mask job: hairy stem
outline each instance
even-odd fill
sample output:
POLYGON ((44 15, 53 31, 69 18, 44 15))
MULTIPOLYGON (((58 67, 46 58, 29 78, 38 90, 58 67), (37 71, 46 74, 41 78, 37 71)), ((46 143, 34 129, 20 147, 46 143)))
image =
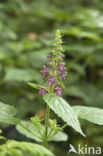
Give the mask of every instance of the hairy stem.
POLYGON ((44 135, 43 144, 46 148, 47 146, 47 141, 48 137, 47 139, 48 133, 49 119, 50 109, 48 105, 46 109, 46 113, 45 126, 45 130, 44 135))

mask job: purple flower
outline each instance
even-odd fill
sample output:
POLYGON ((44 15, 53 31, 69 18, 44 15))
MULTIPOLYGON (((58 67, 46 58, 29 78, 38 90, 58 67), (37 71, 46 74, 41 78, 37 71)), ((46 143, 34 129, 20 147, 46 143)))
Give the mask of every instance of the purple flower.
POLYGON ((46 65, 50 66, 51 70, 53 67, 53 65, 51 61, 46 65))
POLYGON ((48 68, 44 65, 43 66, 44 70, 41 71, 41 72, 43 75, 43 80, 48 76, 49 72, 48 68))
POLYGON ((65 87, 60 88, 59 85, 59 83, 57 83, 54 88, 54 92, 55 91, 57 95, 61 97, 62 95, 62 89, 65 87))
POLYGON ((58 64, 58 65, 60 72, 64 72, 65 68, 65 63, 60 63, 62 64, 58 64))
POLYGON ((63 53, 62 55, 63 59, 65 56, 63 53))
POLYGON ((67 72, 62 72, 58 75, 60 75, 63 81, 64 81, 67 74, 67 72))
POLYGON ((52 77, 51 75, 49 79, 48 86, 49 86, 55 82, 56 80, 56 78, 53 74, 52 77))
POLYGON ((48 53, 47 58, 51 58, 52 56, 53 55, 49 54, 48 53))
POLYGON ((46 93, 47 95, 47 90, 44 88, 39 86, 38 88, 40 89, 39 92, 39 96, 41 94, 43 97, 46 93))

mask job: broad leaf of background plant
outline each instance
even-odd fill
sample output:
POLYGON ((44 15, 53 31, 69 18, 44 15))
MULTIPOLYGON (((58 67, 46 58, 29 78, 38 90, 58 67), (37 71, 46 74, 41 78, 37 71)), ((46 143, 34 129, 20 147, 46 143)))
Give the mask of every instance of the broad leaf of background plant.
MULTIPOLYGON (((7 139, 5 137, 0 135, 0 139, 7 139)), ((0 128, 0 133, 1 135, 2 131, 0 128)))
POLYGON ((80 118, 87 120, 91 122, 99 125, 103 125, 103 109, 95 108, 91 107, 79 106, 74 106, 73 109, 77 115, 79 119, 80 118))
POLYGON ((14 117, 17 111, 16 110, 13 106, 8 105, 1 102, 0 103, 0 123, 12 124, 16 124, 19 123, 19 119, 18 119, 14 117))
POLYGON ((2 155, 4 151, 5 154, 2 156, 7 156, 8 154, 13 155, 15 151, 15 155, 18 151, 19 155, 21 156, 20 154, 23 154, 19 152, 22 151, 23 151, 36 156, 54 156, 54 154, 42 146, 37 144, 26 142, 20 142, 12 140, 10 140, 6 142, 6 144, 0 146, 0 155, 2 152, 2 155))
MULTIPOLYGON (((24 128, 20 125, 17 125, 16 128, 20 133, 31 139, 33 139, 39 142, 40 142, 42 141, 34 136, 24 128)), ((49 141, 65 141, 69 138, 68 137, 64 132, 58 132, 57 134, 49 139, 49 141)), ((39 134, 37 129, 34 124, 28 121, 22 121, 21 123, 30 130, 40 136, 40 134, 39 134)), ((46 128, 42 125, 41 131, 42 135, 44 132, 44 128, 46 128)), ((51 130, 49 127, 49 132, 51 130)))
POLYGON ((30 70, 28 70, 16 68, 7 68, 6 71, 6 75, 4 79, 4 81, 24 81, 25 82, 35 80, 36 81, 40 80, 40 74, 35 70, 36 71, 32 70, 28 69, 30 70))
POLYGON ((54 94, 47 94, 44 96, 44 100, 55 113, 65 121, 68 125, 72 127, 78 132, 84 136, 85 136, 81 129, 79 122, 75 113, 72 108, 63 98, 59 97, 54 94))

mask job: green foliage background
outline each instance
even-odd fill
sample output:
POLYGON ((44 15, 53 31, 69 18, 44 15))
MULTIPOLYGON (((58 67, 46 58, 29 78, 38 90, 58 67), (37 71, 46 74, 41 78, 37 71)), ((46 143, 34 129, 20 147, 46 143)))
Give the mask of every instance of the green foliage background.
MULTIPOLYGON (((56 28, 61 30, 64 43, 63 45, 64 49, 65 58, 68 74, 65 84, 66 87, 64 92, 64 96, 71 105, 75 105, 90 106, 96 107, 103 108, 103 0, 63 0, 14 0, 0 0, 0 101, 16 106, 19 112, 18 116, 24 118, 22 119, 27 119, 37 113, 41 116, 45 116, 45 106, 39 96, 37 91, 29 87, 27 84, 27 82, 43 83, 40 72, 42 65, 46 63, 47 59, 46 57, 47 53, 51 51, 51 47, 53 40, 54 35, 56 28)), ((83 145, 87 144, 89 146, 97 146, 95 145, 103 146, 103 128, 100 126, 93 125, 85 121, 80 120, 84 131, 88 137, 84 138, 78 134, 71 128, 66 128, 65 131, 69 136, 69 140, 65 143, 56 143, 52 142, 50 145, 50 149, 51 149, 57 153, 57 156, 67 155, 70 143, 76 146, 79 143, 83 145)), ((0 125, 5 131, 8 127, 4 125, 0 125)), ((50 115, 54 118, 57 116, 53 113, 50 115)), ((15 138, 18 140, 19 136, 15 134, 15 138)), ((62 121, 58 118, 59 123, 62 125, 62 121)), ((26 137, 22 139, 27 140, 26 137)))

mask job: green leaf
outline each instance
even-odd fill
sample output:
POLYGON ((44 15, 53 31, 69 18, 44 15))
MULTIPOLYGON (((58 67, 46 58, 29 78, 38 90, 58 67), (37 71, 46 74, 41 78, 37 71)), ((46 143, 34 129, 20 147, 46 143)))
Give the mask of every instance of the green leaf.
POLYGON ((34 80, 37 81, 40 79, 40 74, 35 70, 36 71, 32 70, 28 70, 16 68, 7 68, 6 75, 4 79, 4 81, 24 81, 25 82, 34 80))
MULTIPOLYGON (((21 152, 20 149, 12 148, 8 150, 10 151, 6 152, 11 156, 23 156, 22 150, 21 152)), ((4 155, 3 154, 3 156, 4 156, 4 155)))
POLYGON ((103 109, 95 108, 91 107, 79 106, 74 106, 73 109, 79 118, 81 118, 87 120, 91 122, 99 125, 103 125, 103 109))
MULTIPOLYGON (((60 141, 67 141, 68 139, 68 138, 67 134, 61 131, 60 130, 57 134, 51 137, 50 137, 48 141, 57 141, 55 142, 60 141)), ((49 130, 50 132, 50 129, 49 130)))
POLYGON ((5 140, 6 138, 2 136, 0 136, 0 140, 1 139, 5 140))
MULTIPOLYGON (((0 139, 7 139, 5 137, 1 136, 0 135, 0 139)), ((0 128, 0 133, 1 135, 2 131, 0 128)))
POLYGON ((37 89, 39 89, 37 84, 32 83, 28 82, 30 83, 26 83, 31 87, 37 89))
POLYGON ((47 94, 44 96, 44 100, 55 113, 65 121, 68 125, 72 127, 78 132, 84 136, 85 136, 81 129, 79 122, 79 120, 78 120, 76 115, 71 106, 61 97, 56 96, 55 94, 47 94))
POLYGON ((39 85, 40 84, 36 84, 28 82, 27 84, 33 88, 40 90, 38 89, 41 89, 37 87, 40 87, 45 88, 47 90, 49 88, 39 85))
POLYGON ((63 29, 62 32, 63 34, 75 36, 82 38, 85 38, 97 41, 98 42, 102 41, 102 39, 99 35, 92 32, 86 31, 85 31, 79 27, 74 26, 76 27, 72 26, 71 28, 67 29, 63 29))
POLYGON ((49 51, 48 49, 39 49, 41 50, 34 51, 28 54, 28 61, 33 67, 37 68, 41 68, 42 65, 46 63, 47 59, 47 58, 46 54, 47 55, 49 51))
POLYGON ((86 99, 86 95, 85 94, 81 89, 79 86, 71 86, 67 87, 65 92, 70 96, 75 97, 86 99))
POLYGON ((54 154, 47 149, 40 145, 32 143, 26 142, 20 142, 12 140, 10 140, 6 142, 6 144, 0 146, 0 154, 3 153, 4 155, 2 156, 5 156, 9 154, 11 155, 11 154, 15 153, 19 153, 19 155, 21 155, 20 151, 18 150, 20 150, 33 155, 36 156, 54 156, 54 154), (5 152, 5 154, 4 153, 2 152, 5 152))
POLYGON ((1 135, 2 131, 0 128, 0 133, 1 135))
MULTIPOLYGON (((39 142, 41 142, 41 140, 36 137, 29 132, 23 127, 21 125, 17 125, 16 128, 19 132, 20 133, 31 139, 35 140, 39 142)), ((34 132, 38 135, 40 136, 37 129, 34 124, 28 121, 23 121, 21 122, 22 124, 23 125, 27 128, 33 132, 34 132)))
POLYGON ((16 110, 13 106, 8 105, 1 102, 0 103, 0 123, 13 124, 18 124, 19 123, 19 119, 18 119, 14 117, 17 111, 16 110))
MULTIPOLYGON (((31 139, 35 140, 39 142, 40 142, 42 141, 34 136, 24 128, 22 126, 18 125, 17 124, 16 128, 20 133, 31 139)), ((64 132, 58 132, 57 134, 49 139, 49 141, 65 141, 69 138, 68 137, 64 132)), ((28 121, 22 121, 21 123, 30 130, 40 136, 40 134, 39 134, 37 129, 33 123, 28 121)), ((44 129, 45 127, 43 124, 41 130, 40 128, 42 135, 44 133, 44 129)), ((52 128, 49 128, 49 133, 51 129, 52 128)))

